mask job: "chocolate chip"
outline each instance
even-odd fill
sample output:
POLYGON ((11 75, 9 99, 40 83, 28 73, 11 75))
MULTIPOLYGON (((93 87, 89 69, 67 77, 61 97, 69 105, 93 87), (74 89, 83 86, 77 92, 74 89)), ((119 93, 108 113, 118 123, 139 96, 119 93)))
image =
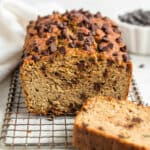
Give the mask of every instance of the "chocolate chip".
POLYGON ((104 72, 103 71, 103 76, 104 78, 108 76, 108 72, 106 68, 104 72))
POLYGON ((108 49, 112 49, 113 48, 113 44, 111 43, 110 42, 107 46, 108 49))
POLYGON ((61 37, 63 38, 67 38, 68 37, 67 33, 67 29, 63 29, 61 32, 61 37))
POLYGON ((109 32, 109 25, 105 23, 102 25, 102 29, 107 35, 109 32))
POLYGON ((34 53, 35 52, 38 52, 39 50, 39 46, 37 45, 36 44, 33 48, 34 53))
POLYGON ((99 126, 98 129, 104 131, 103 127, 99 126))
POLYGON ((131 124, 133 123, 126 125, 123 127, 129 128, 129 129, 134 127, 135 124, 131 124))
POLYGON ((94 90, 98 92, 98 90, 99 92, 101 88, 103 84, 104 83, 97 82, 95 83, 94 84, 94 90))
POLYGON ((90 50, 90 46, 86 44, 85 43, 83 49, 84 47, 84 49, 89 51, 90 50))
POLYGON ((91 57, 88 59, 90 63, 91 62, 93 64, 95 64, 96 61, 95 58, 91 57))
POLYGON ((118 53, 116 52, 115 51, 112 55, 116 57, 117 55, 118 57, 118 53))
POLYGON ((97 18, 101 17, 101 13, 99 12, 98 12, 93 16, 97 18))
POLYGON ((109 42, 109 39, 107 35, 103 36, 103 38, 99 41, 102 42, 109 42))
POLYGON ((56 71, 55 73, 54 71, 55 76, 60 77, 62 75, 60 73, 56 71))
POLYGON ((139 67, 140 68, 144 68, 144 64, 140 64, 139 67))
POLYGON ((96 32, 97 28, 98 30, 98 25, 96 24, 91 24, 90 29, 91 30, 93 31, 91 32, 96 32))
POLYGON ((62 23, 58 23, 57 25, 59 29, 64 29, 65 27, 62 23))
POLYGON ((79 82, 77 78, 73 78, 72 80, 71 78, 71 83, 74 84, 78 84, 79 82))
POLYGON ((49 51, 47 50, 45 50, 41 52, 42 55, 47 56, 49 55, 49 51))
POLYGON ((72 36, 74 35, 69 35, 69 38, 74 41, 75 39, 76 41, 76 37, 72 36))
POLYGON ((39 68, 44 71, 46 70, 46 66, 44 65, 43 65, 39 68))
POLYGON ((75 44, 76 43, 72 42, 70 43, 69 44, 70 49, 71 48, 75 48, 75 44))
POLYGON ((55 44, 56 43, 51 43, 48 48, 49 51, 53 53, 54 52, 58 49, 57 48, 55 44))
POLYGON ((80 100, 81 98, 84 102, 88 97, 85 93, 81 93, 80 96, 80 100))
POLYGON ((55 41, 55 37, 54 36, 50 37, 46 42, 46 45, 48 45, 55 41))
POLYGON ((89 45, 89 46, 92 45, 92 44, 94 40, 92 36, 88 36, 85 40, 85 43, 89 45))
POLYGON ((84 40, 84 38, 83 33, 79 32, 78 31, 77 37, 78 35, 78 40, 80 41, 84 40))
POLYGON ((127 62, 128 60, 128 56, 125 54, 123 54, 122 57, 124 62, 127 62))
POLYGON ((139 123, 141 123, 143 120, 142 119, 138 117, 134 117, 133 119, 132 117, 132 122, 139 123))
POLYGON ((126 46, 122 46, 124 47, 120 47, 120 51, 124 52, 128 51, 127 50, 126 46))
POLYGON ((82 125, 85 129, 88 125, 88 124, 84 122, 82 122, 82 125))
POLYGON ((106 46, 102 46, 100 43, 98 46, 98 51, 101 52, 106 51, 113 48, 113 44, 111 43, 110 43, 106 46))
POLYGON ((33 54, 32 58, 35 62, 39 60, 40 60, 40 56, 34 55, 33 54))
POLYGON ((100 44, 98 44, 98 48, 97 48, 99 52, 103 52, 105 49, 105 47, 100 44))
POLYGON ((118 43, 122 43, 122 41, 123 41, 121 37, 120 37, 116 39, 117 44, 118 43))
POLYGON ((129 138, 129 136, 126 136, 122 134, 119 134, 118 137, 121 138, 129 138))
POLYGON ((34 33, 29 33, 29 34, 31 37, 35 35, 34 33))
POLYGON ((108 59, 107 61, 107 65, 110 66, 114 63, 113 60, 108 59))
POLYGON ((85 62, 86 61, 83 60, 79 61, 79 63, 77 63, 78 70, 80 71, 84 71, 85 69, 85 62))
POLYGON ((62 54, 66 54, 66 50, 64 46, 60 46, 62 47, 59 47, 59 52, 62 54))
POLYGON ((121 32, 118 27, 114 27, 116 28, 113 28, 113 31, 116 33, 120 34, 121 32))

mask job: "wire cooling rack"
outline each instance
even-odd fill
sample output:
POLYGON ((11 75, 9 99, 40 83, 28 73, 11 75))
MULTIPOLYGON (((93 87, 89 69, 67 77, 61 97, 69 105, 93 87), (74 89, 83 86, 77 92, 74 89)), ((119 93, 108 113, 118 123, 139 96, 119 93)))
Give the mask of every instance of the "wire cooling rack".
MULTIPOLYGON (((3 149, 7 148, 8 149, 22 149, 20 148, 30 149, 74 149, 72 146, 72 134, 73 122, 74 118, 72 115, 68 116, 54 117, 53 118, 51 114, 47 116, 38 115, 34 115, 29 113, 27 113, 25 105, 23 96, 21 90, 20 82, 19 77, 19 72, 17 69, 13 74, 11 82, 8 96, 8 100, 1 132, 1 136, 0 138, 3 149)), ((137 89, 134 79, 132 79, 132 81, 129 95, 129 99, 131 99, 136 102, 141 103, 142 102, 137 89)))

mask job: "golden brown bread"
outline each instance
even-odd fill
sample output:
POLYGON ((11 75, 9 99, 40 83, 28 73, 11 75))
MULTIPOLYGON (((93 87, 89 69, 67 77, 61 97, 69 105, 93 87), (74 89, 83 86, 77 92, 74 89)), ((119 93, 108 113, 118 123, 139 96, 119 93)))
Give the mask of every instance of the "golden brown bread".
POLYGON ((75 146, 81 150, 149 150, 150 148, 150 107, 139 105, 129 101, 119 101, 115 99, 108 97, 99 96, 88 100, 83 106, 82 110, 78 114, 75 119, 73 137, 73 142, 74 146, 75 146))
POLYGON ((24 46, 24 51, 22 63, 20 69, 22 87, 26 101, 27 108, 29 112, 40 114, 48 114, 50 111, 57 115, 68 113, 73 113, 81 107, 83 102, 89 97, 92 97, 96 95, 105 95, 114 97, 118 99, 126 99, 128 94, 132 71, 132 65, 128 57, 128 53, 125 45, 122 41, 120 32, 116 24, 107 17, 103 17, 100 13, 92 14, 88 11, 80 10, 76 11, 75 10, 61 14, 55 11, 52 15, 42 17, 38 17, 37 21, 31 21, 27 29, 27 34, 24 46))

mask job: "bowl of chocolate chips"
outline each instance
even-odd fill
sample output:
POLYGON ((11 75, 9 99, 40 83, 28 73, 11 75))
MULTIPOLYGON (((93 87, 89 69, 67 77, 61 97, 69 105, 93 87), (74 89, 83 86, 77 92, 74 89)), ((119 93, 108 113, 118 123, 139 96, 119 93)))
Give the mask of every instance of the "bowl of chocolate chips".
POLYGON ((150 55, 150 10, 149 10, 138 9, 133 11, 124 13, 119 15, 117 21, 118 19, 118 24, 122 32, 122 36, 125 43, 126 43, 129 50, 129 52, 137 54, 148 55, 150 55))

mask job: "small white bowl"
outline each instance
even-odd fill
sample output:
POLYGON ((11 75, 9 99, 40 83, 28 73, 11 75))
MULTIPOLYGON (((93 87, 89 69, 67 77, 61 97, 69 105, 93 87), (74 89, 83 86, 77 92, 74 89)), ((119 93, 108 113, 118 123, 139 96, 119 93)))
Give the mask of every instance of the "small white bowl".
POLYGON ((129 51, 130 52, 135 54, 150 55, 150 26, 139 26, 126 23, 122 22, 118 19, 116 21, 122 33, 122 37, 127 46, 127 47, 129 51))

